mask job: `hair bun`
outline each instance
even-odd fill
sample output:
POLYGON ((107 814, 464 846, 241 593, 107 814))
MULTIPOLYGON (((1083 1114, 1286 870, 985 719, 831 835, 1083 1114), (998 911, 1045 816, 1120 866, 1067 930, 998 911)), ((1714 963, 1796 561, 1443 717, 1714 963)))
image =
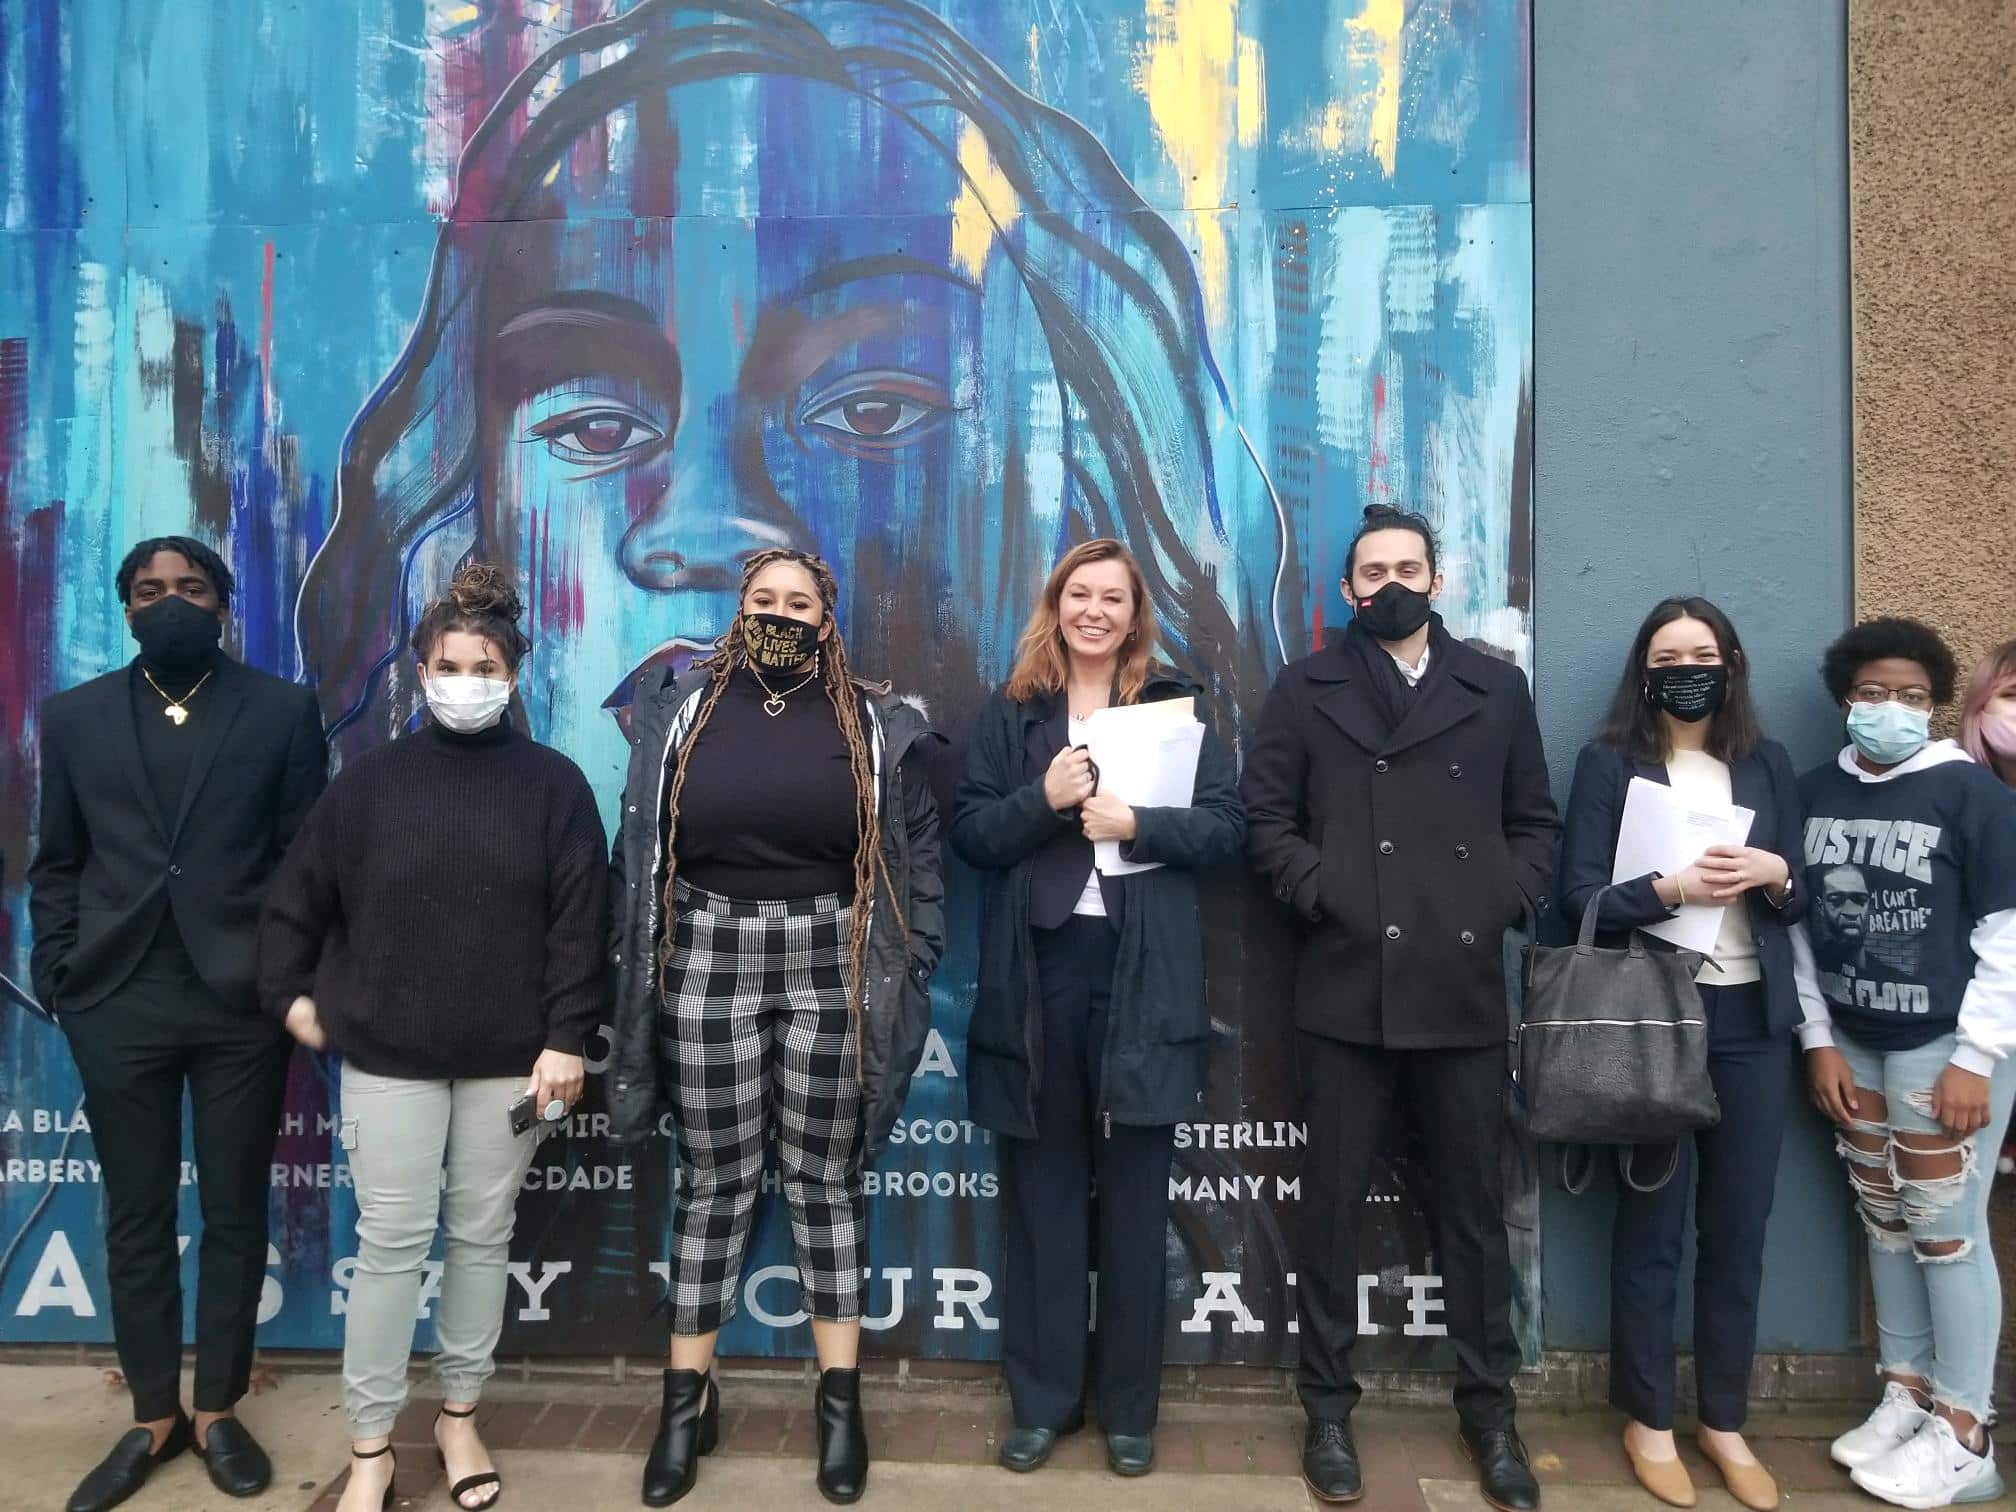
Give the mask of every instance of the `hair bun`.
POLYGON ((459 568, 450 582, 447 595, 459 612, 472 615, 493 615, 514 622, 522 615, 523 607, 511 577, 501 568, 489 563, 471 562, 459 568))
POLYGON ((1363 521, 1369 526, 1384 522, 1414 519, 1409 513, 1390 504, 1381 502, 1368 505, 1363 512, 1363 521))

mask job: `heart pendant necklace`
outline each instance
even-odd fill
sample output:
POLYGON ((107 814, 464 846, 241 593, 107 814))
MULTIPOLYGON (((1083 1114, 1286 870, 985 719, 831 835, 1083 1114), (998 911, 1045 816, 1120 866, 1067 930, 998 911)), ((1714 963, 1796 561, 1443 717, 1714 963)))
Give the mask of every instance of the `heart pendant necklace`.
POLYGON ((206 672, 192 688, 179 699, 172 698, 155 680, 144 666, 141 671, 149 684, 165 702, 164 715, 178 728, 188 721, 189 715, 186 705, 210 678, 212 672, 206 672))
POLYGON ((780 693, 771 688, 753 664, 749 664, 748 669, 767 696, 763 704, 764 711, 770 717, 775 718, 783 712, 787 698, 809 684, 820 675, 820 668, 815 661, 813 671, 798 683, 780 693))

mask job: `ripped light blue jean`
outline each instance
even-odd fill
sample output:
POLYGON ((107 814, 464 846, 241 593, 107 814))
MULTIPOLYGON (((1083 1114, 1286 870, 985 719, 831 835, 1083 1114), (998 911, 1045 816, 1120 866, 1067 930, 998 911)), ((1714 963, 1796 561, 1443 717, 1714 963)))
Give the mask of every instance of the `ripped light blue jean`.
POLYGON ((1880 1093, 1888 1107, 1884 1120, 1858 1120, 1856 1133, 1887 1136, 1885 1153, 1875 1156, 1841 1139, 1836 1144, 1848 1166, 1868 1240, 1869 1263, 1880 1345, 1879 1371, 1929 1381, 1935 1401, 1988 1420, 2001 1315, 2000 1281, 1989 1244, 1987 1213, 1996 1149, 2016 1096, 2016 1063, 2002 1061, 1990 1083, 1989 1123, 1965 1141, 1953 1142, 1929 1114, 1929 1095, 1952 1055, 1956 1039, 1950 1033, 1914 1050, 1882 1052, 1857 1044, 1836 1026, 1834 1039, 1859 1088, 1880 1093), (1913 1168, 1950 1164, 1959 1155, 1957 1174, 1913 1179, 1913 1168), (1895 1134, 1934 1136, 1900 1147, 1895 1134))

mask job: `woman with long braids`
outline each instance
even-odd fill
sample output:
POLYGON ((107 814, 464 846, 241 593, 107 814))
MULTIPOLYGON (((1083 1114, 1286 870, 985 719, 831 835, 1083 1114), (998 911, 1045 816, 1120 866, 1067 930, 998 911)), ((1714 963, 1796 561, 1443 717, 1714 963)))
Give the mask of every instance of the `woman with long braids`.
POLYGON ((928 983, 943 947, 938 822, 924 766, 935 735, 919 708, 851 675, 835 619, 838 585, 824 561, 797 550, 756 552, 742 568, 739 615, 708 661, 639 693, 632 723, 633 749, 613 860, 617 986, 612 1133, 635 1139, 655 1128, 662 1087, 677 1134, 679 1173, 670 1291, 672 1336, 660 1424, 642 1475, 644 1504, 663 1507, 685 1496, 718 1436, 719 1397, 709 1378, 717 1334, 733 1313, 769 1129, 774 1125, 803 1295, 819 1360, 817 1488, 836 1504, 859 1499, 869 1470, 857 1368, 866 1258, 861 1171, 887 1141, 929 1029, 928 983))

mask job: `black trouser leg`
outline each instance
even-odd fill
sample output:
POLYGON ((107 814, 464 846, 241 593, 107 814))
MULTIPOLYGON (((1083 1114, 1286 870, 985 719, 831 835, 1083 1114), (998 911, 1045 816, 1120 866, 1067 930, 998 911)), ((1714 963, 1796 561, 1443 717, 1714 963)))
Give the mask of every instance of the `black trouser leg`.
POLYGON ((1168 1285, 1165 1265, 1168 1224, 1168 1187, 1174 1147, 1174 1126, 1131 1126, 1115 1123, 1109 1132, 1094 1130, 1094 1163, 1097 1174, 1098 1284, 1095 1342, 1100 1425, 1108 1434, 1145 1435, 1154 1430, 1158 1417, 1168 1285))
POLYGON ((191 1014, 189 1031, 193 1041, 187 1061, 202 1219, 194 1341, 195 1361, 193 1404, 198 1412, 226 1412, 247 1392, 267 1258, 270 1171, 292 1042, 272 1020, 236 1011, 212 1000, 191 1014))
POLYGON ((1307 1415, 1314 1420, 1347 1419, 1362 1394, 1349 1363, 1358 1324, 1357 1282, 1359 1225, 1376 1155, 1384 1148, 1401 1054, 1298 1031, 1295 1036, 1297 1077, 1308 1142, 1302 1166, 1296 1283, 1298 1344, 1297 1390, 1307 1415))
MULTIPOLYGON (((1655 1193, 1621 1191, 1613 1240, 1612 1291, 1612 1403, 1651 1428, 1671 1428, 1675 1404, 1675 1306, 1689 1190, 1693 1191, 1697 1240, 1694 1332, 1700 1420, 1708 1428, 1736 1432, 1745 1422, 1756 1333, 1765 1241, 1784 1129, 1793 1093, 1793 1040, 1769 1031, 1761 986, 1700 988, 1709 1023, 1709 1071, 1722 1112, 1717 1126, 1694 1135, 1671 1182, 1655 1193)), ((1667 1146, 1637 1150, 1633 1169, 1648 1180, 1664 1167, 1667 1146)))
POLYGON ((1408 1092, 1418 1117, 1433 1191, 1432 1214, 1435 1245, 1442 1268, 1444 1314, 1457 1359, 1456 1410, 1463 1425, 1474 1433, 1510 1427, 1516 1404, 1511 1382, 1523 1361, 1511 1320, 1511 1265, 1504 1219, 1500 1145, 1504 1136, 1502 1093, 1507 1066, 1503 1046, 1408 1052, 1408 1092))
POLYGON ((171 1027, 180 989, 160 983, 134 982, 91 1009, 60 1016, 81 1076, 94 1145, 101 1168, 106 1215, 107 1276, 115 1345, 133 1402, 136 1421, 156 1421, 178 1413, 182 1312, 177 1233, 184 1049, 171 1027))

